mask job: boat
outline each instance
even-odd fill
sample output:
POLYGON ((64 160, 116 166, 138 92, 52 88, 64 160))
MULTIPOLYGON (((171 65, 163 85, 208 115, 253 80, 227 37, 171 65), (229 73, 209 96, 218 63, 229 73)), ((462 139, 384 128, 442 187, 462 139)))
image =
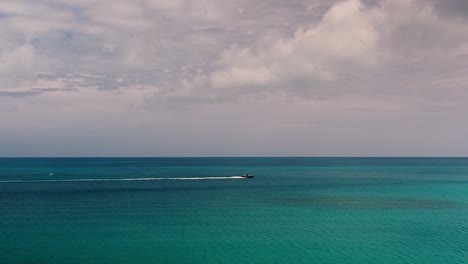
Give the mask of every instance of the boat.
POLYGON ((247 178, 253 178, 254 176, 255 175, 251 175, 246 173, 247 174, 245 174, 240 177, 247 178))

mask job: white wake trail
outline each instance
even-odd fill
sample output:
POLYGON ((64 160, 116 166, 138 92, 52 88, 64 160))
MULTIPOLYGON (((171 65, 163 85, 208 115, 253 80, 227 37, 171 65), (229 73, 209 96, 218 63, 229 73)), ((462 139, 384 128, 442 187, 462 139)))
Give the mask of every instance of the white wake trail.
POLYGON ((0 183, 24 183, 47 182, 95 182, 118 181, 148 181, 171 180, 221 180, 242 179, 246 179, 245 177, 239 176, 226 176, 222 177, 192 177, 170 178, 156 178, 152 177, 146 178, 126 178, 96 179, 89 178, 77 179, 49 179, 27 180, 8 180, 0 181, 0 183))

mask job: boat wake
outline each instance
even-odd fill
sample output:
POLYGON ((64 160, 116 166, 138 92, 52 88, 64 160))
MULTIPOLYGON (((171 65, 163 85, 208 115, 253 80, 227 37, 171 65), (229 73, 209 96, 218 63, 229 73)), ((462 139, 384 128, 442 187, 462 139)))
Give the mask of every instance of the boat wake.
POLYGON ((19 183, 52 182, 96 182, 119 181, 149 181, 172 180, 224 180, 243 179, 247 179, 242 176, 226 176, 224 177, 193 177, 171 178, 156 178, 152 177, 148 178, 117 178, 105 179, 101 178, 97 179, 88 178, 78 179, 49 179, 27 180, 6 180, 0 181, 0 183, 19 183))

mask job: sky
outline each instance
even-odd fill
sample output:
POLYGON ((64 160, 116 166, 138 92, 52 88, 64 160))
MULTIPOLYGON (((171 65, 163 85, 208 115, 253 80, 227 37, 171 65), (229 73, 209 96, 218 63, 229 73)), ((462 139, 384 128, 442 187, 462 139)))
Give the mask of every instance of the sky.
POLYGON ((244 0, 0 0, 0 156, 334 156, 468 156, 468 0, 260 0, 256 1, 244 0))

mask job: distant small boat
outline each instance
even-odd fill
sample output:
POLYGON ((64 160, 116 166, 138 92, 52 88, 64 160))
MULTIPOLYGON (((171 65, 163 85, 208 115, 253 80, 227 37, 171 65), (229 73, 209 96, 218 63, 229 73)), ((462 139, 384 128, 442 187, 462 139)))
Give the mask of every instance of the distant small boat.
POLYGON ((253 175, 245 174, 241 176, 244 178, 252 178, 255 176, 253 175))

